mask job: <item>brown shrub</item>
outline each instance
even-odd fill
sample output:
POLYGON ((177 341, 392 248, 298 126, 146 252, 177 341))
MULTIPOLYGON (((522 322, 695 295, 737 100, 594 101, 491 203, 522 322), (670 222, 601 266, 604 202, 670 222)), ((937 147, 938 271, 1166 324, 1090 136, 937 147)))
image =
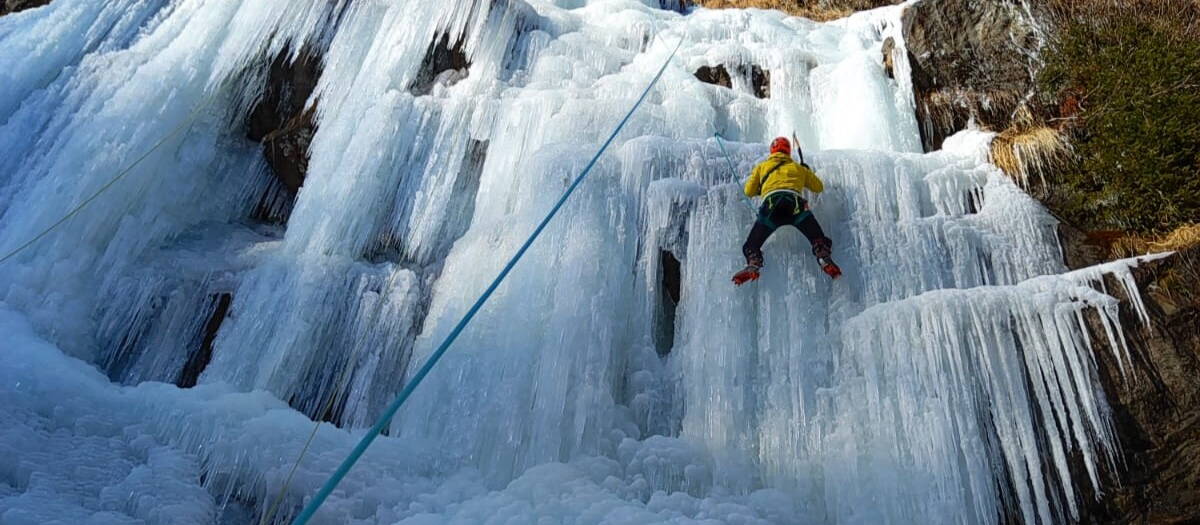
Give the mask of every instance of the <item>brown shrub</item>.
POLYGON ((798 16, 818 21, 827 21, 845 17, 857 11, 897 3, 899 0, 692 0, 692 4, 710 8, 753 8, 779 10, 794 16, 798 16))

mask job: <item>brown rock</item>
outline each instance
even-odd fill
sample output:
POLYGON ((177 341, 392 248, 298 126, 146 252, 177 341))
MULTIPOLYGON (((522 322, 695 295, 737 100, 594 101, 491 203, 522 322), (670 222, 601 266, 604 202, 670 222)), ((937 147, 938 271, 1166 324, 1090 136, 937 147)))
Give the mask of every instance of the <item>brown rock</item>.
POLYGON ((940 0, 920 2, 906 9, 903 17, 904 35, 911 65, 918 120, 925 149, 929 151, 939 149, 945 137, 964 128, 971 119, 984 127, 998 131, 1008 127, 1017 109, 1028 100, 1033 88, 1033 71, 1036 66, 1032 58, 1040 47, 1039 20, 1019 2, 1000 0, 940 0))
POLYGON ((894 69, 895 38, 889 36, 884 42, 882 48, 882 58, 884 67, 888 77, 893 79, 895 78, 894 69))
POLYGON ((461 38, 452 44, 449 34, 443 34, 427 51, 417 76, 410 87, 410 92, 416 96, 423 96, 432 92, 433 86, 439 83, 451 85, 467 77, 471 64, 464 50, 465 41, 461 38))
POLYGON ((0 0, 0 16, 36 7, 39 7, 50 3, 50 0, 0 0))
MULTIPOLYGON (((1123 287, 1110 277, 1105 284, 1107 292, 1122 300, 1119 313, 1129 344, 1134 365, 1124 377, 1110 351, 1097 351, 1101 380, 1111 408, 1115 430, 1121 445, 1118 467, 1102 472, 1102 495, 1083 494, 1084 507, 1081 522, 1103 524, 1153 524, 1200 523, 1200 387, 1196 386, 1200 376, 1200 246, 1160 261, 1144 264, 1133 271, 1152 322, 1148 327, 1138 317, 1123 287)), ((1089 319, 1094 337, 1104 337, 1096 315, 1089 319)))
POLYGON ((754 93, 757 98, 764 99, 770 97, 770 71, 762 69, 759 65, 753 65, 748 68, 744 66, 739 66, 739 72, 744 76, 748 76, 754 93))
MULTIPOLYGON (((761 99, 770 98, 771 72, 757 65, 737 65, 734 69, 737 74, 748 82, 755 96, 761 99)), ((715 66, 703 66, 694 73, 695 77, 702 82, 729 88, 733 87, 732 77, 725 65, 719 64, 715 66)))
POLYGON ((307 173, 309 157, 309 147, 316 130, 314 116, 316 109, 315 104, 302 113, 291 118, 280 127, 261 139, 268 164, 279 179, 293 193, 297 193, 304 183, 307 173))
POLYGON ((710 8, 744 8, 777 9, 795 16, 800 16, 819 21, 826 21, 846 17, 857 11, 876 8, 897 3, 901 0, 663 0, 660 2, 664 7, 671 8, 678 2, 699 5, 710 8))
POLYGON ((695 77, 702 82, 715 85, 722 86, 728 88, 732 88, 732 82, 730 74, 724 65, 718 65, 714 67, 703 66, 694 73, 695 77))
POLYGON ((291 59, 292 50, 284 49, 271 63, 262 97, 249 114, 247 120, 247 136, 252 140, 262 143, 265 157, 274 174, 293 195, 300 189, 306 177, 309 157, 308 149, 316 130, 315 113, 316 105, 306 106, 318 82, 322 69, 321 55, 313 49, 303 49, 295 60, 291 59))
POLYGON ((1110 244, 1092 234, 1083 231, 1065 222, 1060 222, 1058 229, 1059 240, 1063 251, 1063 261, 1070 269, 1079 269, 1095 265, 1107 261, 1110 250, 1110 244))

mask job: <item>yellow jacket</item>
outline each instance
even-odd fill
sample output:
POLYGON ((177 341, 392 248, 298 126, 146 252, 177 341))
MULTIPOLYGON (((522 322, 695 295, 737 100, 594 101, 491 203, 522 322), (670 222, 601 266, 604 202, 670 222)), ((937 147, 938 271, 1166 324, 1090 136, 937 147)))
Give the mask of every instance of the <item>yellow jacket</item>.
POLYGON ((779 190, 788 190, 800 192, 804 189, 808 189, 815 193, 823 192, 823 183, 808 167, 794 162, 789 155, 782 153, 775 153, 759 164, 752 170, 751 175, 744 188, 745 194, 749 197, 769 194, 779 190), (762 183, 762 177, 770 172, 765 187, 762 183))

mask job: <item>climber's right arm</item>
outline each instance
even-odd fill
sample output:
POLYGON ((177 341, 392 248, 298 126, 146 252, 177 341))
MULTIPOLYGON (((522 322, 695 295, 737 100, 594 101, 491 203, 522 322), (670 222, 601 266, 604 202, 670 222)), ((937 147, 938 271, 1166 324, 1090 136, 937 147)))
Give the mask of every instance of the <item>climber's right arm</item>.
POLYGON ((761 194, 761 164, 756 166, 752 171, 749 178, 746 183, 744 188, 744 192, 747 197, 755 197, 761 194))

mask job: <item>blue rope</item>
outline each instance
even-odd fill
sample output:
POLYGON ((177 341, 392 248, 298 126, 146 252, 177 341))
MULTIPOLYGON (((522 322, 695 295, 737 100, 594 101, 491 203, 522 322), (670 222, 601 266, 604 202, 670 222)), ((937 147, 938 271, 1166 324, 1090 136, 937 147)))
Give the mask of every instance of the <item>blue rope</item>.
POLYGON ((682 37, 679 42, 636 102, 589 162, 525 242, 436 350, 426 361, 380 418, 339 466, 294 521, 293 525, 305 525, 372 443, 388 425, 396 413, 427 375, 515 266, 560 210, 568 199, 582 182, 646 98, 662 76, 684 41, 682 37))
POLYGON ((734 165, 731 157, 724 146, 722 136, 719 132, 714 134, 714 136, 717 140, 718 145, 725 157, 729 165, 731 175, 735 181, 739 179, 737 175, 737 171, 734 165))
MULTIPOLYGON (((724 145, 724 137, 718 132, 713 134, 717 140, 718 146, 725 157, 729 165, 731 176, 733 182, 740 182, 740 178, 730 155, 724 145)), ((749 205, 751 209, 757 211, 758 209, 752 200, 750 201, 746 201, 749 205)))

